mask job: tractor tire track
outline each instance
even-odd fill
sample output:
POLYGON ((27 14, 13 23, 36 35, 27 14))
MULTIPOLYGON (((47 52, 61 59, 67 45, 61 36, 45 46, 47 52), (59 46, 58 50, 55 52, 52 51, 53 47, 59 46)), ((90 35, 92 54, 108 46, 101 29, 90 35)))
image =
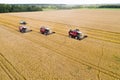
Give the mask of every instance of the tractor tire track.
MULTIPOLYGON (((62 50, 58 50, 58 48, 55 49, 55 47, 53 50, 52 46, 48 45, 47 44, 42 42, 41 40, 40 42, 39 38, 37 39, 38 38, 32 38, 33 36, 29 37, 31 36, 21 36, 21 37, 31 41, 35 43, 36 44, 42 44, 40 45, 46 48, 55 52, 56 52, 57 55, 60 55, 65 57, 69 59, 84 65, 89 66, 96 70, 100 71, 100 72, 115 78, 118 79, 120 79, 120 75, 118 74, 103 68, 96 65, 90 63, 78 58, 74 57, 70 55, 66 55, 62 50)), ((12 31, 13 27, 9 28, 8 27, 10 26, 7 27, 9 31, 13 32, 13 29, 12 31)), ((34 34, 34 37, 38 37, 40 36, 36 36, 37 33, 36 32, 32 32, 32 34, 34 34)), ((76 51, 71 50, 73 49, 67 48, 68 49, 72 51, 72 53, 76 53, 76 51)), ((15 32, 14 33, 20 34, 16 32, 15 32)), ((54 44, 59 45, 57 43, 54 44)), ((65 47, 64 45, 63 47, 65 47)), ((13 26, 13 25, 12 24, 12 26, 13 26)), ((14 29, 15 29, 15 28, 14 27, 14 29)), ((19 35, 19 36, 20 36, 21 35, 19 35)))
POLYGON ((26 80, 26 78, 18 72, 14 66, 6 59, 2 53, 0 53, 0 67, 4 70, 11 80, 26 80))
POLYGON ((14 78, 13 77, 5 67, 3 64, 3 62, 2 64, 0 60, 0 66, 10 79, 13 80, 14 78))

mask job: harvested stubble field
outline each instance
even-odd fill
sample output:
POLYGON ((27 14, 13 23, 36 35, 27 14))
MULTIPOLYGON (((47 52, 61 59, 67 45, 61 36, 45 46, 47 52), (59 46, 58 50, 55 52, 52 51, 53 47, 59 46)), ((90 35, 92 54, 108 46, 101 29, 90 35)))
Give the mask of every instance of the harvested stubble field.
POLYGON ((120 21, 120 10, 94 10, 85 9, 81 10, 66 10, 52 11, 36 12, 16 13, 12 13, 0 14, 0 80, 120 80, 120 21), (88 37, 80 41, 74 39, 68 38, 68 30, 71 29, 76 29, 74 28, 79 28, 82 32, 88 35, 88 37), (21 20, 25 20, 28 24, 27 23, 28 28, 34 30, 31 32, 25 33, 23 34, 18 31, 19 21, 21 20), (57 33, 47 36, 42 35, 39 33, 39 29, 41 25, 49 26, 52 30, 56 32, 57 33))

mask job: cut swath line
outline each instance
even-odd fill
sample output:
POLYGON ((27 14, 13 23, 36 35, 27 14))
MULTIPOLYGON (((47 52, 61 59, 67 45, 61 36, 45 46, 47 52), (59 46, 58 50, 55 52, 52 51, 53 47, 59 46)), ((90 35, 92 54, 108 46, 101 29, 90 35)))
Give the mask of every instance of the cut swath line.
MULTIPOLYGON (((85 29, 87 34, 89 35, 89 37, 100 40, 109 42, 113 43, 120 44, 120 40, 119 36, 120 38, 120 33, 116 32, 102 30, 90 28, 84 27, 79 27, 85 29)), ((15 23, 14 23, 3 18, 0 19, 0 20, 3 24, 4 22, 6 26, 7 24, 15 26, 15 23)), ((67 25, 72 26, 76 26, 74 25, 66 24, 62 23, 52 22, 53 23, 67 25)), ((25 19, 29 19, 38 21, 40 19, 27 18, 25 19)), ((56 33, 59 34, 66 36, 65 34, 58 32, 56 33)), ((21 18, 23 17, 19 17, 11 15, 13 17, 17 18, 21 18)), ((8 16, 10 15, 5 15, 8 16)), ((48 22, 49 22, 49 21, 45 21, 48 22)), ((24 16, 23 18, 25 18, 24 16)), ((50 22, 51 22, 52 21, 50 21, 50 22)), ((17 24, 17 26, 18 26, 18 25, 17 24)), ((78 26, 77 25, 77 27, 78 27, 78 26)))

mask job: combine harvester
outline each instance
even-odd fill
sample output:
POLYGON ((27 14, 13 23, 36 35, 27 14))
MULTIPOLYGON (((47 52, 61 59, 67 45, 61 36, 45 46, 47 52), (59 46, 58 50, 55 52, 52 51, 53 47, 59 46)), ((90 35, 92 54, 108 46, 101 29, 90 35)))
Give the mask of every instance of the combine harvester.
POLYGON ((42 26, 40 29, 40 33, 45 35, 49 35, 54 33, 56 32, 52 32, 52 30, 50 28, 42 26))
POLYGON ((19 31, 22 33, 24 33, 32 31, 33 30, 28 30, 26 24, 28 24, 24 21, 20 21, 19 31))
POLYGON ((73 39, 81 40, 87 37, 87 35, 84 35, 82 32, 81 33, 79 29, 72 30, 70 29, 68 33, 70 38, 75 38, 73 39))

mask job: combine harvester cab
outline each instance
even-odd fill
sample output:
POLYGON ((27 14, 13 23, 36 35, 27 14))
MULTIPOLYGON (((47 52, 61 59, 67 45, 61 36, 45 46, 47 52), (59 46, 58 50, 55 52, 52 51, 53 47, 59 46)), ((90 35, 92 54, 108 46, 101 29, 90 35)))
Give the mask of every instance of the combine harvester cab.
POLYGON ((46 27, 41 27, 40 29, 40 33, 45 35, 49 35, 54 33, 56 32, 52 32, 52 30, 50 28, 46 27))
POLYGON ((87 35, 84 35, 81 31, 80 33, 79 29, 72 30, 70 29, 68 33, 70 38, 75 38, 73 39, 81 40, 87 37, 87 35))
POLYGON ((19 31, 22 33, 24 33, 32 31, 33 30, 28 30, 26 26, 27 23, 24 21, 20 21, 19 31))

